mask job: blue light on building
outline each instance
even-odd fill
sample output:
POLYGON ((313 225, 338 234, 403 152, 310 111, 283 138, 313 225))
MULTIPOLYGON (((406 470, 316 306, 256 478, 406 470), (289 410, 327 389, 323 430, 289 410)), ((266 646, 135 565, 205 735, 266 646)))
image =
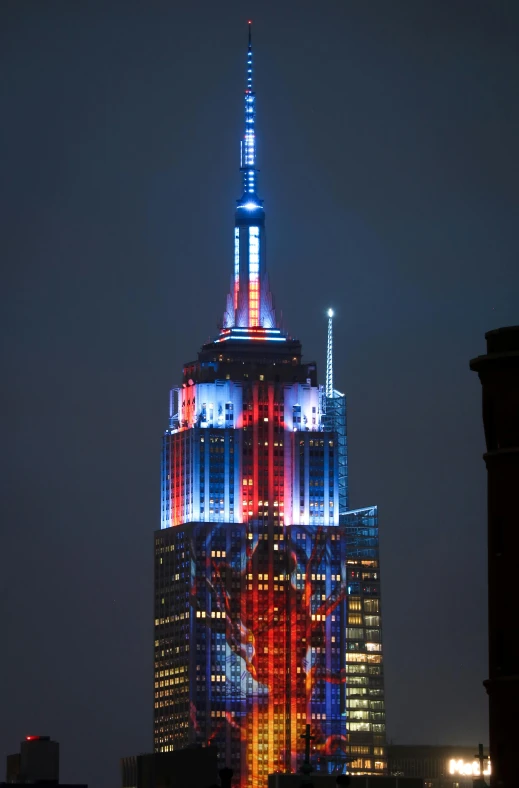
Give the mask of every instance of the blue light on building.
POLYGON ((196 743, 217 745, 222 761, 233 768, 237 786, 252 788, 266 786, 268 773, 299 770, 305 752, 301 734, 309 723, 314 737, 315 768, 325 772, 342 767, 353 756, 352 771, 383 773, 386 765, 377 509, 348 510, 347 481, 346 402, 342 393, 318 384, 315 364, 302 361, 301 343, 278 326, 266 269, 265 246, 265 212, 256 190, 255 96, 253 92, 252 44, 249 30, 245 100, 245 132, 241 147, 243 194, 236 207, 234 235, 234 274, 221 330, 183 369, 182 383, 171 392, 169 426, 163 437, 161 527, 155 534, 155 751, 166 752, 196 743))

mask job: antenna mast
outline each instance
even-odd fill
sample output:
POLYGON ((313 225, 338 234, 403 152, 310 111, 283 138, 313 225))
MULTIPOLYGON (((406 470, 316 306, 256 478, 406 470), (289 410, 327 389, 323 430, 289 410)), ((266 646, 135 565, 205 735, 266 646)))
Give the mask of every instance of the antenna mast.
POLYGON ((244 195, 254 195, 256 192, 256 187, 255 176, 257 171, 256 166, 255 112, 255 94, 253 90, 253 64, 252 41, 251 33, 252 27, 252 22, 248 21, 248 36, 247 67, 245 97, 245 134, 241 144, 241 158, 240 165, 243 176, 244 195))
POLYGON ((334 313, 332 309, 330 308, 327 313, 328 317, 328 331, 327 346, 326 369, 325 394, 327 398, 333 398, 333 319, 334 313))
POLYGON ((336 434, 337 438, 338 460, 338 481, 339 515, 345 514, 348 510, 347 467, 347 443, 346 420, 346 400, 345 395, 334 388, 333 373, 333 323, 334 311, 330 307, 327 311, 328 323, 328 329, 326 363, 326 376, 322 406, 324 430, 336 434))

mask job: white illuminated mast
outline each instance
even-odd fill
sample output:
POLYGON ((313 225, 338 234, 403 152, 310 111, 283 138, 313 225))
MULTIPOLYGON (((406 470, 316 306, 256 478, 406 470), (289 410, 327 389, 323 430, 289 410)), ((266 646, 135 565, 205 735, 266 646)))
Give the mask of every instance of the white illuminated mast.
POLYGON ((242 203, 247 210, 252 210, 258 206, 254 198, 257 192, 256 181, 256 150, 255 127, 255 94, 253 90, 253 63, 251 29, 252 24, 249 20, 248 27, 248 41, 246 87, 245 92, 245 131, 244 138, 241 144, 241 160, 240 165, 243 175, 243 185, 244 191, 242 203))
POLYGON ((327 398, 333 398, 333 319, 334 313, 332 309, 330 308, 327 313, 328 317, 328 333, 327 346, 326 369, 325 393, 327 398))

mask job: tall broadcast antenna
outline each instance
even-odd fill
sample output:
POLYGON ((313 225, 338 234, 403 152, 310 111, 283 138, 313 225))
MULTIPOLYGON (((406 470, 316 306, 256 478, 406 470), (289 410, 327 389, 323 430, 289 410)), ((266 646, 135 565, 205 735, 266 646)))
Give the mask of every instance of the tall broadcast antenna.
POLYGON ((334 314, 333 309, 329 308, 327 313, 328 317, 328 331, 327 346, 326 369, 325 394, 327 398, 333 397, 333 318, 334 314))
POLYGON ((338 458, 339 469, 338 482, 339 504, 339 514, 345 514, 348 508, 347 463, 346 401, 345 395, 334 388, 333 373, 333 323, 334 311, 330 307, 327 311, 328 323, 326 363, 326 377, 324 391, 323 409, 325 430, 335 432, 337 436, 338 458))

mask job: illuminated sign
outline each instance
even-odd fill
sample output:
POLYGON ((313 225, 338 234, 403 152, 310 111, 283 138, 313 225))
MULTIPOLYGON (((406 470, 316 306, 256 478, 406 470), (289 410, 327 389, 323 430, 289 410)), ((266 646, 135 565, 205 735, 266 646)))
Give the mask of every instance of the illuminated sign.
MULTIPOLYGON (((449 774, 454 775, 472 776, 477 777, 481 776, 480 765, 479 760, 467 761, 460 759, 449 759, 449 774)), ((491 769, 490 761, 487 761, 484 768, 483 775, 486 776, 490 775, 491 769)))

